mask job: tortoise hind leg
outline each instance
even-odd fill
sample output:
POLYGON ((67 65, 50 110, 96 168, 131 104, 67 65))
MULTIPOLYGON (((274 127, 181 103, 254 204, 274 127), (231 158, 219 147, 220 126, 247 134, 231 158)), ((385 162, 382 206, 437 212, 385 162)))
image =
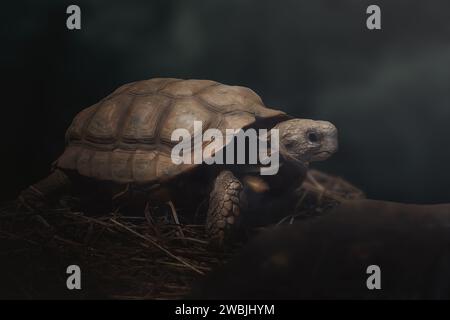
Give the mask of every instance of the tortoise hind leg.
POLYGON ((20 205, 28 209, 33 211, 38 210, 42 208, 49 202, 57 199, 62 195, 70 190, 71 186, 71 182, 69 178, 63 171, 56 169, 49 176, 30 186, 21 192, 18 198, 20 205))
POLYGON ((243 187, 240 181, 229 171, 222 171, 215 179, 209 199, 209 204, 206 221, 206 229, 207 233, 210 237, 210 241, 213 246, 222 247, 225 240, 229 237, 231 232, 235 226, 241 210, 241 194, 243 187))

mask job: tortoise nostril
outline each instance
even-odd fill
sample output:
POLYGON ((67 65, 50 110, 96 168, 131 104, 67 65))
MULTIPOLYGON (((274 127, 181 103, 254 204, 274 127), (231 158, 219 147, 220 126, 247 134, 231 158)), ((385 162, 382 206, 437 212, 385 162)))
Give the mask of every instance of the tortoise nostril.
POLYGON ((309 141, 314 143, 318 141, 319 139, 317 134, 313 132, 309 132, 311 133, 308 133, 308 139, 309 141))

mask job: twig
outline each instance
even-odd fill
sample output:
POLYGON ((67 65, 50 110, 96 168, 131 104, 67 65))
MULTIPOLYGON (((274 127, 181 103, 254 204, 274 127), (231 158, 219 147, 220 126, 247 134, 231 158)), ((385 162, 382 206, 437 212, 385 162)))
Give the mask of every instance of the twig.
POLYGON ((186 237, 185 236, 181 227, 180 224, 177 213, 176 212, 175 208, 172 202, 173 201, 169 201, 167 202, 171 209, 172 215, 174 219, 175 223, 177 226, 179 232, 182 238, 186 237))
POLYGON ((135 231, 128 227, 113 219, 110 221, 119 226, 133 234, 149 242, 156 247, 174 259, 182 263, 194 271, 202 275, 204 275, 204 273, 193 266, 187 262, 177 256, 173 254, 168 250, 155 242, 151 239, 135 231))

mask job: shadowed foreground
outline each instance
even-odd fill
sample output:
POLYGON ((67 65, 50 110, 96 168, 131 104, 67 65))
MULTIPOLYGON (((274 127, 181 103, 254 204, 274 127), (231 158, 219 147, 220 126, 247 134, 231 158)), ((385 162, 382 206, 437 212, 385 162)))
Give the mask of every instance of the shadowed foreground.
MULTIPOLYGON (((269 226, 248 229, 226 252, 213 251, 208 248, 202 220, 201 205, 198 215, 200 220, 191 222, 184 220, 183 210, 179 210, 181 225, 175 224, 170 214, 155 214, 159 211, 154 208, 141 212, 137 212, 132 216, 123 214, 120 209, 105 215, 94 215, 73 209, 68 198, 54 207, 47 209, 38 216, 17 210, 15 203, 4 204, 0 209, 0 298, 61 298, 68 299, 87 298, 164 299, 181 298, 190 291, 192 283, 202 278, 214 268, 224 263, 234 254, 240 250, 244 243, 256 233, 264 232, 269 226), (73 264, 79 265, 82 272, 82 291, 69 291, 66 287, 66 268, 73 264)), ((284 203, 285 209, 278 211, 273 223, 286 224, 309 219, 322 214, 345 199, 363 197, 362 193, 342 179, 311 171, 290 208, 284 203)))
POLYGON ((196 298, 223 299, 324 299, 344 298, 383 299, 450 299, 450 205, 412 205, 370 200, 346 201, 326 215, 291 225, 273 229, 257 237, 228 264, 213 273, 192 291, 191 297, 196 298), (381 290, 368 290, 366 284, 368 276, 365 269, 370 265, 378 265, 381 270, 381 290))

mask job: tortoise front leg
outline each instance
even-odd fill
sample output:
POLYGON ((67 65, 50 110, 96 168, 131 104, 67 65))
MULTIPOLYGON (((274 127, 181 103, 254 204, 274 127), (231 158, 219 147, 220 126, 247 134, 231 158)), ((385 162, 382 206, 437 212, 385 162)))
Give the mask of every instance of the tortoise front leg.
POLYGON ((241 206, 241 194, 243 187, 240 181, 229 171, 222 171, 215 179, 209 199, 209 204, 206 221, 206 229, 207 233, 210 237, 211 244, 219 247, 223 246, 223 242, 229 235, 235 225, 240 214, 241 206))
POLYGON ((20 204, 30 210, 34 211, 39 209, 45 206, 45 204, 52 200, 55 200, 66 192, 68 192, 71 186, 71 182, 67 175, 62 171, 56 168, 49 176, 30 186, 21 192, 18 199, 20 204))

